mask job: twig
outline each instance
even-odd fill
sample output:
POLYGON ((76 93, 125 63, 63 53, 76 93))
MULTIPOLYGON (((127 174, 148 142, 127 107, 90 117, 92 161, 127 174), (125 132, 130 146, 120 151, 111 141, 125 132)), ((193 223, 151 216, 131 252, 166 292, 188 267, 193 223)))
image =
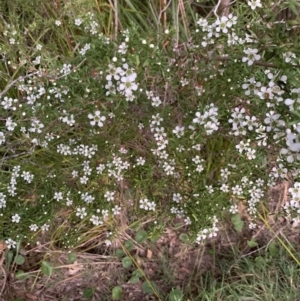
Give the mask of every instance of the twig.
POLYGON ((27 78, 31 77, 39 73, 40 73, 40 71, 36 71, 36 72, 31 73, 27 75, 19 77, 18 78, 14 80, 6 86, 6 87, 0 94, 0 98, 2 98, 2 96, 6 94, 9 89, 15 84, 20 81, 22 81, 27 78))
POLYGON ((3 267, 3 263, 5 258, 5 254, 4 252, 5 248, 1 250, 0 253, 1 258, 0 259, 0 267, 3 274, 3 283, 2 287, 0 291, 0 295, 1 297, 4 290, 6 285, 7 277, 5 269, 3 267))
POLYGON ((163 13, 167 10, 170 5, 172 1, 173 0, 169 0, 169 1, 164 8, 164 9, 161 10, 158 17, 158 23, 160 21, 163 13))
POLYGON ((188 37, 187 21, 185 9, 185 6, 182 0, 180 0, 179 2, 180 12, 181 10, 182 20, 184 25, 185 31, 188 37))
POLYGON ((223 0, 219 0, 217 4, 213 10, 213 12, 216 18, 220 18, 219 17, 217 13, 217 9, 218 10, 220 5, 222 1, 223 0))
POLYGON ((222 14, 222 16, 224 16, 228 17, 229 13, 230 0, 222 0, 221 3, 220 9, 222 14))
POLYGON ((28 151, 30 152, 24 152, 17 154, 6 157, 4 157, 1 159, 1 163, 3 163, 5 161, 15 158, 25 155, 28 155, 33 153, 33 151, 28 151))
POLYGON ((114 31, 115 38, 117 37, 118 25, 118 17, 117 4, 117 0, 114 0, 114 5, 111 0, 109 0, 110 5, 114 12, 114 18, 115 20, 114 25, 114 29, 115 33, 114 31))
POLYGON ((0 291, 0 295, 1 297, 4 290, 6 285, 7 277, 6 273, 3 267, 3 266, 0 267, 1 269, 3 274, 4 280, 3 278, 3 283, 2 287, 0 291))
POLYGON ((115 31, 114 35, 115 33, 115 38, 117 37, 118 31, 118 12, 117 1, 119 0, 114 0, 115 17, 115 25, 114 23, 115 27, 115 31))

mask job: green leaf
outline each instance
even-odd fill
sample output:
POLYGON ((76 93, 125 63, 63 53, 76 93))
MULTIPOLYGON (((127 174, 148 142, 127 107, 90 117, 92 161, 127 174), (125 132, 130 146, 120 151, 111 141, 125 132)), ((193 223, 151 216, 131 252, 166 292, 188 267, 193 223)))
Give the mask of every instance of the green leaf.
POLYGON ((142 225, 141 222, 137 221, 138 222, 134 222, 131 226, 131 228, 135 231, 139 231, 142 225))
POLYGON ((125 256, 125 252, 121 249, 117 249, 116 252, 116 256, 119 258, 121 258, 125 256))
POLYGON ((128 251, 131 251, 134 245, 132 240, 127 240, 125 243, 125 247, 126 247, 128 251))
POLYGON ((148 282, 150 281, 144 281, 142 285, 142 289, 144 293, 151 294, 155 292, 153 291, 157 291, 157 288, 154 282, 152 281, 148 282))
POLYGON ((139 66, 140 63, 140 59, 138 55, 135 56, 136 62, 136 66, 139 66))
POLYGON ((18 254, 21 248, 21 244, 23 239, 23 236, 21 236, 16 245, 16 253, 18 254))
POLYGON ((19 298, 15 298, 17 299, 13 299, 12 301, 24 301, 26 300, 19 298))
POLYGON ((179 238, 182 242, 187 243, 189 240, 189 236, 187 234, 183 233, 182 232, 179 236, 179 238))
POLYGON ((24 264, 25 260, 25 257, 19 254, 17 256, 16 254, 14 261, 17 265, 21 265, 24 264))
POLYGON ((43 261, 41 264, 41 270, 43 274, 50 277, 53 274, 54 268, 52 264, 46 261, 43 261))
POLYGON ((6 266, 9 267, 10 267, 11 264, 13 260, 14 254, 12 250, 9 250, 6 254, 6 266))
POLYGON ((147 232, 143 230, 141 230, 137 232, 135 236, 135 240, 139 243, 141 243, 145 242, 148 236, 147 232))
POLYGON ((123 292, 121 287, 119 286, 117 286, 113 288, 112 291, 112 298, 113 300, 117 300, 121 299, 122 295, 123 292))
POLYGON ((143 66, 142 64, 143 68, 148 66, 149 65, 149 61, 150 60, 146 59, 143 64, 143 66))
POLYGON ((68 256, 67 260, 68 264, 72 264, 76 261, 77 257, 78 256, 74 253, 70 253, 68 256))
POLYGON ((140 269, 136 269, 136 270, 132 272, 132 275, 138 277, 142 277, 143 275, 140 269))
POLYGON ((249 240, 248 242, 247 240, 247 245, 251 248, 259 246, 258 245, 258 243, 254 240, 249 240))
POLYGON ((93 296, 94 292, 94 288, 86 288, 85 290, 84 288, 83 294, 83 298, 87 299, 91 299, 93 296))
POLYGON ((299 6, 299 3, 297 1, 293 0, 290 0, 288 1, 289 7, 293 12, 295 15, 299 15, 299 14, 298 10, 296 6, 299 6))
POLYGON ((244 224, 244 222, 243 222, 238 214, 235 214, 231 216, 231 221, 233 225, 235 230, 239 232, 241 232, 243 228, 244 224))
POLYGON ((271 256, 273 256, 273 257, 277 255, 278 253, 278 249, 275 242, 274 241, 269 244, 267 249, 271 256))
POLYGON ((31 276, 24 272, 25 271, 20 270, 15 273, 15 278, 19 280, 24 280, 31 277, 31 276))
POLYGON ((182 301, 183 297, 183 294, 181 290, 177 289, 171 289, 173 290, 169 293, 168 298, 169 301, 182 301))
POLYGON ((255 258, 255 263, 257 267, 262 268, 266 265, 266 261, 265 260, 262 256, 259 256, 255 258))
POLYGON ((130 268, 132 264, 132 261, 130 257, 127 256, 123 258, 122 261, 122 266, 125 268, 130 268))
POLYGON ((140 278, 136 276, 132 276, 129 281, 130 283, 134 284, 138 283, 140 278))
POLYGON ((151 242, 155 243, 160 239, 161 235, 162 234, 158 232, 154 234, 152 234, 151 239, 150 237, 151 242))

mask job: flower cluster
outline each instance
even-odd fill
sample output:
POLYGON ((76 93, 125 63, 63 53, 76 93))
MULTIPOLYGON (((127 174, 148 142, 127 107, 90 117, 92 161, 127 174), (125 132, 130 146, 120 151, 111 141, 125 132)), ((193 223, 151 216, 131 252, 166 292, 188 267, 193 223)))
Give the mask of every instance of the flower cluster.
POLYGON ((293 220, 299 220, 300 218, 300 184, 299 182, 295 182, 293 186, 288 190, 291 196, 291 197, 290 201, 286 202, 283 207, 289 217, 292 217, 293 220))
POLYGON ((207 239, 205 238, 211 238, 216 237, 219 230, 218 225, 217 227, 218 221, 218 220, 215 216, 213 217, 212 218, 212 225, 210 228, 206 228, 202 230, 197 234, 196 241, 198 244, 205 240, 207 239))
POLYGON ((214 132, 218 130, 220 124, 217 118, 218 116, 218 109, 214 104, 210 104, 210 105, 205 107, 204 112, 202 115, 200 112, 196 112, 196 118, 193 119, 193 123, 195 123, 199 125, 203 125, 207 135, 211 135, 214 132))
POLYGON ((107 83, 104 88, 107 90, 106 95, 114 94, 119 93, 125 97, 126 101, 132 101, 136 98, 135 93, 138 89, 138 85, 136 82, 137 75, 134 69, 129 67, 128 63, 123 62, 122 66, 116 67, 114 63, 118 60, 115 56, 113 59, 113 63, 109 64, 106 77, 107 83))

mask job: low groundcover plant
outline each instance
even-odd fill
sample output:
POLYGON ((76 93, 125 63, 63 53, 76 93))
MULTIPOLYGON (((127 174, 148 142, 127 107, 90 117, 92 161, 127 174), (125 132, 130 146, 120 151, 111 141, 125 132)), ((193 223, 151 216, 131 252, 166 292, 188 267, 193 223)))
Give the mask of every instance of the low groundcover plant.
MULTIPOLYGON (((131 223, 145 216, 153 218, 153 228, 167 217, 180 217, 192 238, 199 243, 207 238, 217 236, 222 218, 229 214, 236 214, 241 203, 245 206, 250 230, 257 226, 259 205, 267 200, 267 192, 290 172, 297 179, 299 172, 300 146, 298 116, 300 95, 299 80, 299 39, 293 27, 285 22, 277 23, 272 19, 271 3, 250 2, 237 3, 226 16, 213 15, 206 19, 200 17, 189 42, 178 43, 171 28, 158 36, 155 32, 146 37, 134 28, 123 31, 115 40, 105 38, 95 15, 90 13, 80 18, 67 15, 52 21, 52 27, 68 26, 82 32, 71 55, 56 60, 51 57, 52 49, 50 44, 39 42, 32 46, 30 55, 23 50, 24 42, 17 25, 6 23, 2 37, 3 45, 0 49, 3 64, 10 75, 15 69, 16 75, 1 92, 1 184, 0 201, 2 237, 8 248, 14 248, 22 233, 28 243, 39 242, 48 231, 53 231, 55 239, 65 248, 72 248, 85 241, 85 235, 91 228, 105 226, 109 242, 112 221, 124 212, 131 223), (22 51, 16 56, 18 46, 22 51)), ((299 219, 298 183, 290 191, 293 199, 282 208, 282 213, 294 219, 299 219)))

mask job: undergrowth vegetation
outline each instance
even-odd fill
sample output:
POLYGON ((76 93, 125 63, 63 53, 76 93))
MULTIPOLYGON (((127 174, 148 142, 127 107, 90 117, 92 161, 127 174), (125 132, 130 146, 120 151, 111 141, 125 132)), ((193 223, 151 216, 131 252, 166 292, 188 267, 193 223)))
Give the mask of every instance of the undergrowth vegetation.
MULTIPOLYGON (((26 246, 43 245, 70 250, 86 250, 102 244, 109 246, 119 237, 120 223, 123 231, 143 224, 150 239, 159 237, 169 220, 179 217, 185 242, 198 244, 218 235, 224 221, 230 217, 237 232, 245 226, 254 231, 267 212, 270 189, 287 178, 294 180, 293 187, 289 188, 290 200, 276 208, 276 217, 282 216, 295 224, 299 223, 300 96, 299 77, 300 60, 298 19, 278 20, 277 12, 288 7, 284 0, 275 5, 272 1, 236 2, 221 12, 216 6, 209 16, 202 17, 196 14, 190 6, 184 11, 179 0, 171 3, 158 13, 154 12, 155 1, 139 6, 140 12, 128 2, 124 1, 124 10, 109 3, 93 1, 37 1, 5 1, 0 4, 1 31, 0 94, 1 126, 0 130, 1 158, 0 183, 1 237, 8 249, 15 250, 21 242, 26 246)), ((298 2, 289 1, 289 7, 296 16, 298 2)))

